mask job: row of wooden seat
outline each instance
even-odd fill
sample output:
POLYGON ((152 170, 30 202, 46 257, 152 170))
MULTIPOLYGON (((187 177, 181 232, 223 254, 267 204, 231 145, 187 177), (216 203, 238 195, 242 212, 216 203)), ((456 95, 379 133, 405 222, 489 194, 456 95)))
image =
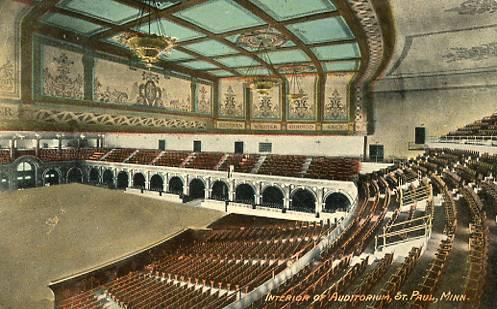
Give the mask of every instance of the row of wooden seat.
POLYGON ((114 149, 103 158, 102 161, 111 162, 123 162, 132 154, 136 151, 136 149, 124 148, 120 148, 118 149, 114 149))
POLYGON ((214 170, 224 155, 223 153, 209 152, 202 152, 200 153, 194 153, 187 162, 184 163, 184 167, 186 168, 203 169, 214 170))

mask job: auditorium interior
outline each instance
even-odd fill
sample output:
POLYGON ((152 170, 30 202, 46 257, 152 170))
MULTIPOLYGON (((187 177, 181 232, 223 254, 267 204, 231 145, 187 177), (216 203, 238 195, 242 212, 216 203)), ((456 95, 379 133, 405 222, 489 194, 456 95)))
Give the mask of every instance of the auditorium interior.
POLYGON ((388 0, 0 0, 0 309, 37 308, 175 308, 413 308, 497 308, 497 89, 497 0, 450 0, 428 1, 388 0))

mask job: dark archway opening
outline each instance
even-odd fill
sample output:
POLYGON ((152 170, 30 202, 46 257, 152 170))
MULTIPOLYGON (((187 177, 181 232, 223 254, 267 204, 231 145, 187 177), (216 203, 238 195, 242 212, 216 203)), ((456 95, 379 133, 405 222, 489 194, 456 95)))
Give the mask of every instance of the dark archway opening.
POLYGON ((34 187, 36 186, 36 182, 35 167, 31 163, 25 162, 21 162, 17 167, 16 172, 17 188, 21 189, 34 187))
POLYGON ((205 186, 203 182, 199 179, 194 179, 190 182, 189 187, 189 199, 191 200, 204 198, 205 196, 205 186))
POLYGON ((266 207, 277 208, 283 208, 284 202, 283 204, 284 197, 283 193, 279 188, 272 186, 266 188, 263 192, 262 199, 262 205, 266 207))
POLYGON ((350 208, 350 204, 349 200, 344 194, 340 193, 332 193, 326 198, 325 203, 325 209, 322 211, 328 212, 345 211, 349 209, 350 208))
POLYGON ((10 186, 10 182, 8 176, 4 174, 0 174, 0 191, 6 191, 8 190, 10 186))
POLYGON ((214 200, 225 201, 229 200, 229 190, 227 184, 222 181, 217 181, 213 183, 211 197, 214 200))
POLYGON ((69 183, 83 183, 83 174, 80 168, 73 168, 68 172, 67 181, 69 183))
POLYGON ((122 171, 118 173, 117 178, 117 188, 123 190, 127 188, 129 183, 129 177, 127 172, 122 171))
POLYGON ((45 185, 50 185, 50 186, 59 184, 59 174, 56 170, 52 169, 50 170, 49 170, 45 173, 44 182, 45 185))
POLYGON ((140 173, 136 173, 133 177, 133 188, 140 189, 145 189, 145 179, 144 175, 140 173))
POLYGON ((94 168, 93 167, 90 171, 89 180, 90 184, 98 184, 99 182, 99 173, 98 169, 94 168))
POLYGON ((164 188, 164 185, 162 177, 158 175, 153 175, 150 180, 150 190, 162 192, 164 188))
POLYGON ((240 184, 240 185, 236 187, 235 197, 235 201, 239 203, 250 204, 254 205, 255 201, 255 192, 253 188, 253 187, 248 184, 240 184))
POLYGON ((175 177, 177 176, 173 177, 169 180, 168 191, 168 193, 171 193, 176 194, 181 196, 183 193, 183 183, 180 177, 175 177))
POLYGON ((292 196, 292 200, 291 202, 290 209, 303 212, 314 213, 315 211, 315 203, 316 201, 314 196, 309 190, 301 189, 297 189, 292 196))
POLYGON ((105 170, 103 174, 103 178, 102 180, 104 185, 108 186, 109 188, 113 188, 114 186, 114 179, 113 172, 110 170, 105 170))

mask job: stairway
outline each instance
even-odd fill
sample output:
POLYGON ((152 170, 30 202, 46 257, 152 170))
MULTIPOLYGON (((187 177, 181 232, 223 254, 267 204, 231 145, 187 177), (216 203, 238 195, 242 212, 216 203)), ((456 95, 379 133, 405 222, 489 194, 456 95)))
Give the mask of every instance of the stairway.
POLYGON ((132 153, 123 161, 121 162, 125 163, 140 151, 138 149, 136 150, 132 153))
POLYGON ((111 150, 107 152, 107 153, 100 158, 100 161, 102 161, 108 156, 115 151, 115 149, 111 149, 111 150))
POLYGON ((305 177, 303 176, 306 175, 311 164, 313 159, 312 157, 307 157, 303 165, 302 169, 303 170, 299 173, 301 177, 305 177))
POLYGON ((155 165, 156 162, 164 155, 165 151, 161 151, 158 155, 158 156, 154 158, 151 162, 151 165, 155 165))
POLYGON ((214 170, 219 170, 219 169, 222 165, 227 159, 229 156, 229 154, 224 154, 223 156, 214 168, 214 170))
POLYGON ((259 158, 259 159, 251 171, 252 174, 257 174, 258 171, 260 167, 261 167, 265 160, 267 156, 265 155, 261 155, 259 158))
POLYGON ((189 162, 195 158, 196 154, 197 153, 194 152, 190 153, 186 159, 181 163, 179 167, 182 168, 184 168, 188 163, 189 162))

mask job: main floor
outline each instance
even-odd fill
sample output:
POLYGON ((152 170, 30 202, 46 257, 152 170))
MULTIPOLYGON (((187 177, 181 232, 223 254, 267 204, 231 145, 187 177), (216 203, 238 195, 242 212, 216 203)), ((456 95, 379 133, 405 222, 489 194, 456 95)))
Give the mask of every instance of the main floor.
POLYGON ((0 308, 53 308, 53 295, 47 284, 51 282, 96 267, 137 251, 177 233, 187 227, 198 228, 205 227, 223 216, 222 212, 196 208, 126 194, 122 192, 76 184, 72 184, 0 193, 0 308))

